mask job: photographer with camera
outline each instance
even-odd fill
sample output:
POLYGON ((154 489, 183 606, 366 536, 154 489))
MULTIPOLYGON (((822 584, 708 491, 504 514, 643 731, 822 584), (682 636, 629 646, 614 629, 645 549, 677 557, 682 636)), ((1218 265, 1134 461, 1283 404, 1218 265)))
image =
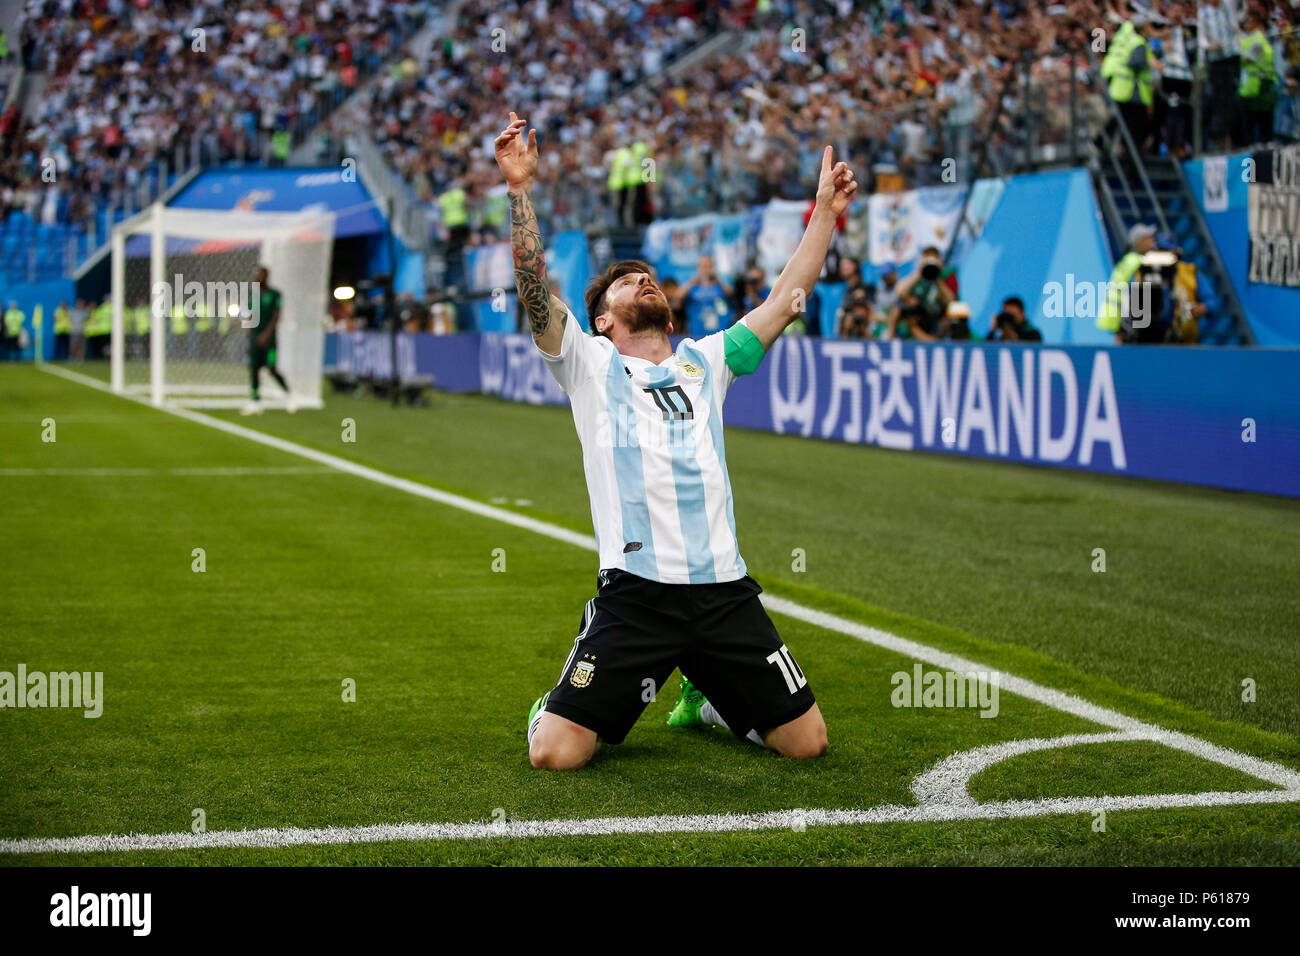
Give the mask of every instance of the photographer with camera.
POLYGON ((873 337, 870 332, 872 305, 875 288, 863 283, 860 262, 852 256, 845 256, 840 259, 838 277, 845 282, 845 289, 835 317, 836 328, 840 337, 865 338, 873 337), (865 305, 867 314, 865 324, 861 322, 861 316, 851 316, 854 306, 860 308, 865 305), (845 330, 851 326, 860 330, 860 334, 846 334, 845 330))
POLYGON ((839 314, 838 336, 842 339, 869 339, 875 337, 872 327, 873 323, 873 312, 871 295, 867 287, 860 285, 849 289, 842 302, 839 314))
POLYGON ((1132 315, 1137 309, 1128 309, 1129 314, 1122 317, 1121 332, 1127 344, 1196 344, 1199 339, 1199 321, 1207 312, 1207 307, 1199 301, 1199 285, 1195 264, 1181 260, 1181 252, 1170 233, 1162 233, 1156 237, 1154 246, 1143 253, 1133 278, 1146 290, 1145 305, 1141 312, 1144 323, 1134 323, 1132 315))
POLYGON ((745 315, 764 301, 770 291, 761 268, 754 264, 740 277, 735 286, 735 294, 733 298, 733 312, 737 315, 745 315))
POLYGON ((1029 323, 1025 312, 1023 300, 1018 296, 1013 295, 1003 300, 1000 311, 991 322, 987 341, 1018 342, 1042 342, 1041 332, 1029 323))
POLYGON ((956 298, 945 276, 943 262, 936 247, 927 247, 918 261, 918 269, 898 286, 898 303, 890 313, 888 338, 913 338, 918 341, 935 342, 942 333, 941 326, 949 304, 956 298))

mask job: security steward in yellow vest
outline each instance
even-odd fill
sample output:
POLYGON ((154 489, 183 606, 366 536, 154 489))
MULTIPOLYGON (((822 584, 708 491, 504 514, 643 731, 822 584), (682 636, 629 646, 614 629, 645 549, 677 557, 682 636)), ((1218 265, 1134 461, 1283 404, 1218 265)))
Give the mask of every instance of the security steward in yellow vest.
POLYGON ((1141 266, 1143 255, 1155 247, 1156 227, 1145 224, 1137 224, 1130 229, 1128 235, 1130 249, 1115 266, 1109 281, 1107 297, 1101 308, 1095 324, 1098 328, 1115 334, 1117 343, 1123 344, 1126 340, 1123 330, 1123 307, 1125 303, 1133 303, 1129 284, 1141 266))
POLYGON ((631 170, 633 166, 633 153, 629 146, 620 146, 615 151, 611 161, 607 182, 610 206, 614 210, 617 221, 622 225, 631 225, 632 213, 631 205, 635 198, 634 193, 629 196, 628 185, 631 180, 631 170))
POLYGON ((1117 32, 1103 60, 1101 74, 1108 84, 1108 94, 1116 104, 1137 149, 1142 151, 1151 132, 1154 109, 1154 87, 1155 79, 1146 42, 1131 21, 1126 21, 1117 32))
POLYGON ((453 184, 451 188, 438 196, 438 202, 441 213, 442 222, 449 232, 449 244, 453 252, 463 247, 468 238, 469 228, 466 192, 457 184, 453 184))
POLYGON ((54 320, 53 329, 55 337, 54 350, 54 361, 66 361, 69 357, 71 330, 71 313, 66 302, 61 301, 54 311, 54 320))
POLYGON ((94 309, 85 327, 86 346, 86 357, 90 359, 104 359, 106 355, 112 329, 112 306, 110 298, 106 297, 101 304, 94 309))
POLYGON ((1240 104, 1238 146, 1246 146, 1272 140, 1274 131, 1274 112, 1277 88, 1277 78, 1274 65, 1274 52, 1263 29, 1264 24, 1258 13, 1252 10, 1246 15, 1244 32, 1240 40, 1241 58, 1241 69, 1238 94, 1240 104))
POLYGON ((643 140, 636 140, 630 148, 630 164, 626 171, 625 186, 626 193, 630 193, 632 205, 632 223, 636 225, 649 223, 649 205, 648 164, 645 162, 649 154, 649 148, 643 140))
POLYGON ((20 340, 21 334, 25 320, 25 315, 18 307, 16 301, 11 301, 3 316, 5 353, 7 358, 12 361, 18 361, 21 353, 20 340))

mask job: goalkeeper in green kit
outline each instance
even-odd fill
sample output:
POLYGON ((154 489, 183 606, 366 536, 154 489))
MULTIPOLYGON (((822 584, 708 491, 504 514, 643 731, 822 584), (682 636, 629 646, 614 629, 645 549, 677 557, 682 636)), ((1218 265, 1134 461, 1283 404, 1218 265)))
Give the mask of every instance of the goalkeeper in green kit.
POLYGON ((259 375, 261 368, 266 369, 288 396, 287 410, 291 412, 295 410, 293 399, 288 385, 276 367, 276 331, 281 313, 281 293, 268 285, 269 271, 260 265, 255 272, 255 303, 249 303, 255 324, 250 333, 249 346, 249 362, 251 385, 251 402, 240 411, 243 415, 259 414, 264 410, 260 402, 259 375))

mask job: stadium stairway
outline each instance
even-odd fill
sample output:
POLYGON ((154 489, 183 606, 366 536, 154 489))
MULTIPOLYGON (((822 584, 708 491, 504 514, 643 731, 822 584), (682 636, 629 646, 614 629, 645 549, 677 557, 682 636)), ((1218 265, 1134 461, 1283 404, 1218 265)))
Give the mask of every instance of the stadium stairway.
POLYGON ((1127 229, 1136 223, 1150 223, 1172 235, 1185 260, 1196 264, 1202 301, 1207 307, 1207 314, 1200 323, 1201 343, 1224 345, 1253 344, 1254 338, 1225 267, 1179 161, 1165 156, 1145 156, 1134 163, 1131 155, 1128 162, 1115 164, 1096 178, 1114 244, 1122 252, 1127 248, 1127 229))
MULTIPOLYGON (((1199 326, 1201 343, 1216 345, 1255 345, 1255 337, 1198 203, 1179 161, 1167 156, 1141 155, 1115 102, 1108 96, 1104 97, 1109 120, 1096 142, 1088 166, 1116 260, 1128 250, 1127 229, 1138 223, 1154 224, 1162 232, 1170 233, 1186 261, 1194 262, 1198 273, 1200 299, 1208 309, 1199 326)), ((1088 54, 1092 69, 1099 74, 1101 65, 1093 52, 1088 54)))

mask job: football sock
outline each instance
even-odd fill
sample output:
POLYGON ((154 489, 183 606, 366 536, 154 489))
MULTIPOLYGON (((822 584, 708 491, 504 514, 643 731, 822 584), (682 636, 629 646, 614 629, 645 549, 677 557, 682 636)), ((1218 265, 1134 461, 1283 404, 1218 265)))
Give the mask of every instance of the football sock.
MULTIPOLYGON (((700 714, 701 720, 707 725, 715 725, 726 729, 730 729, 728 725, 710 702, 706 701, 701 707, 700 714)), ((746 739, 762 747, 764 743, 756 730, 751 729, 745 736, 746 739)))
POLYGON ((538 710, 538 711, 529 725, 527 733, 527 743, 531 749, 531 742, 545 712, 544 706, 538 710))
POLYGON ((728 725, 714 707, 711 702, 705 701, 702 705, 700 711, 700 717, 703 723, 707 725, 715 725, 726 729, 730 729, 728 725))
POLYGON ((275 367, 270 367, 268 370, 272 376, 284 391, 288 392, 289 388, 285 380, 275 367))

